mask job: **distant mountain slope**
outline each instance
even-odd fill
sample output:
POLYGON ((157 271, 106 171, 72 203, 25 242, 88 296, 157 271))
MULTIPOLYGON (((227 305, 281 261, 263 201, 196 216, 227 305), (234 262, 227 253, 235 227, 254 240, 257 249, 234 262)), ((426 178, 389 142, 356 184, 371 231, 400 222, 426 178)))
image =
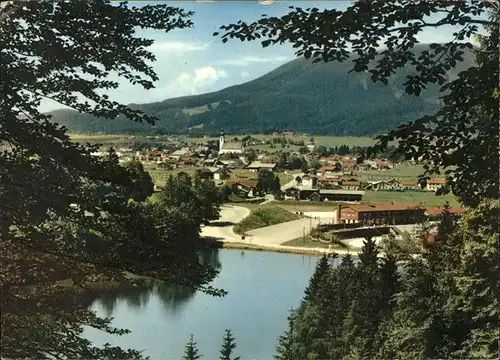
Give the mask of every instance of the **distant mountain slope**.
MULTIPOLYGON (((426 113, 433 113, 438 107, 439 92, 437 86, 431 86, 418 97, 410 96, 404 93, 402 85, 411 69, 405 68, 395 74, 388 85, 372 83, 367 73, 348 73, 352 65, 350 61, 342 63, 335 62, 314 64, 309 60, 299 58, 281 66, 265 75, 252 81, 215 92, 205 94, 175 98, 148 104, 131 104, 130 106, 141 110, 160 119, 155 128, 170 132, 181 132, 194 131, 215 132, 222 128, 227 132, 240 133, 252 133, 279 130, 288 130, 342 136, 359 136, 376 134, 393 128, 401 123, 414 119, 426 113)), ((100 132, 111 133, 149 131, 154 130, 150 125, 138 124, 125 119, 105 120, 67 110, 58 110, 51 113, 55 122, 65 125, 72 132, 100 132)), ((453 78, 458 72, 472 65, 472 57, 469 52, 459 69, 455 69, 447 75, 453 78)))

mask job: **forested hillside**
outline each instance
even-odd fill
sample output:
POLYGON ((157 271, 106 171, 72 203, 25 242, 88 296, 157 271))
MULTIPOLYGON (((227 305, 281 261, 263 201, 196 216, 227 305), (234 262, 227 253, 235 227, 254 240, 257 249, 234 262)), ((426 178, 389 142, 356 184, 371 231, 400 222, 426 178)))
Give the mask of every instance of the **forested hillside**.
MULTIPOLYGON (((352 66, 351 62, 312 63, 304 58, 298 58, 253 81, 211 93, 170 99, 160 102, 130 106, 160 119, 155 126, 130 122, 125 119, 103 120, 69 110, 52 111, 53 120, 68 127, 70 132, 102 132, 106 133, 163 131, 168 132, 215 132, 223 128, 228 132, 239 133, 250 133, 289 130, 340 136, 360 136, 380 133, 427 113, 434 113, 439 103, 437 86, 430 86, 418 97, 406 94, 403 85, 411 69, 407 67, 400 70, 389 80, 389 86, 371 81, 369 73, 348 73, 352 66)), ((472 62, 470 54, 466 54, 464 64, 447 75, 453 79, 459 71, 468 67, 472 62)), ((420 45, 421 51, 426 45, 420 45)))

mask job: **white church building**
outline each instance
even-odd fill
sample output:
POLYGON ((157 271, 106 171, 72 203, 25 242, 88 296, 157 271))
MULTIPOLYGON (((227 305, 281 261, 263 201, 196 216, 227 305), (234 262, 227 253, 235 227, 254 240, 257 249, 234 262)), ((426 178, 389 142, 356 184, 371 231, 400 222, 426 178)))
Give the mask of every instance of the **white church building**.
POLYGON ((219 155, 226 154, 243 154, 243 153, 245 149, 245 145, 243 142, 237 141, 226 142, 224 133, 222 130, 221 133, 219 140, 219 155))

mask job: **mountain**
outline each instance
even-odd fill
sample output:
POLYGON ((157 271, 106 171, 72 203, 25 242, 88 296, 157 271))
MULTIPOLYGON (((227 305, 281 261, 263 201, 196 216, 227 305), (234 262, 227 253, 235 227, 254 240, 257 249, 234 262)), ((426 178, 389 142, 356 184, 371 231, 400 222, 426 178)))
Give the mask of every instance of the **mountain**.
MULTIPOLYGON (((129 104, 134 108, 139 109, 160 119, 155 126, 135 123, 126 119, 105 120, 68 110, 59 110, 51 112, 54 121, 67 127, 70 132, 99 132, 110 133, 163 131, 168 132, 195 132, 216 133, 222 128, 229 133, 259 133, 280 130, 288 130, 336 136, 356 136, 373 135, 393 128, 402 123, 436 111, 439 106, 439 92, 437 86, 430 86, 418 97, 407 95, 404 91, 405 76, 411 72, 411 68, 402 68, 391 78, 388 85, 372 83, 368 73, 348 73, 352 65, 350 61, 312 64, 311 60, 298 58, 254 80, 211 93, 175 98, 148 104, 129 104)), ((473 65, 472 53, 467 53, 459 67, 449 72, 447 76, 451 79, 460 71, 473 65)))

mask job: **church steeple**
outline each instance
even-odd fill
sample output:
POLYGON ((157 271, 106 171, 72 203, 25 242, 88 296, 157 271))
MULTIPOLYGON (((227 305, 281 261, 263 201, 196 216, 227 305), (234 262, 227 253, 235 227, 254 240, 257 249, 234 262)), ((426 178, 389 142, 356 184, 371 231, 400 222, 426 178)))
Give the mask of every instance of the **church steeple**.
POLYGON ((222 129, 221 129, 219 141, 219 151, 221 151, 223 147, 225 140, 224 130, 222 129))

